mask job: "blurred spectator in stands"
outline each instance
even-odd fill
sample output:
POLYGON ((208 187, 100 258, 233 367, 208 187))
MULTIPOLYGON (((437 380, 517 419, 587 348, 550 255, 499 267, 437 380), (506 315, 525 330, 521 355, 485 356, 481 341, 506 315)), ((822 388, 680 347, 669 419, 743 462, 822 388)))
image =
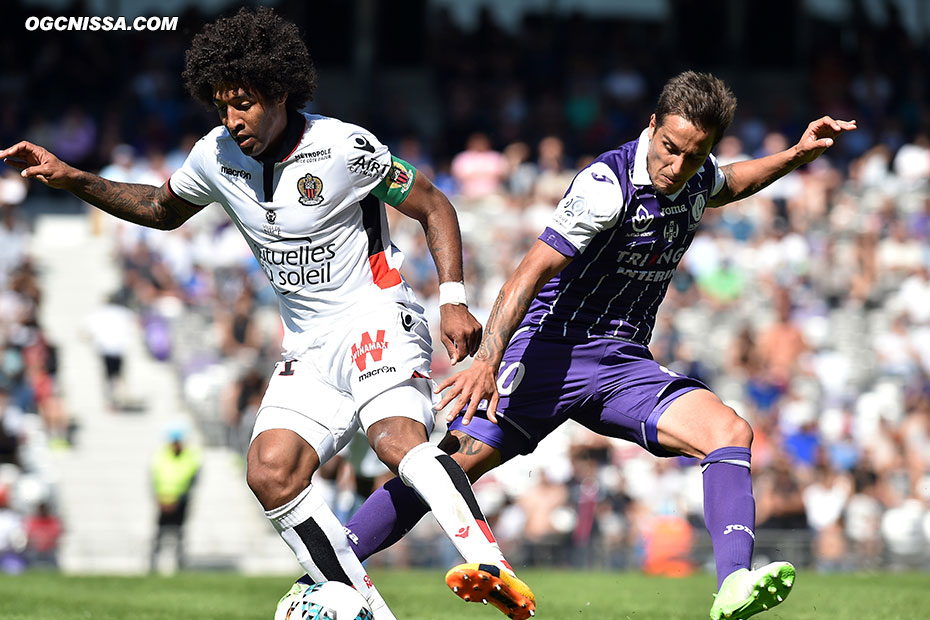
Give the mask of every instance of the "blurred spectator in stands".
POLYGON ((930 179, 930 137, 925 133, 920 133, 910 142, 900 147, 894 157, 892 165, 895 174, 901 181, 904 189, 915 189, 921 186, 925 187, 930 179))
POLYGON ((855 236, 853 256, 854 267, 850 290, 850 299, 860 305, 872 306, 876 303, 878 276, 877 246, 878 240, 876 235, 870 232, 861 232, 855 236))
POLYGON ((0 382, 0 463, 7 463, 20 466, 20 445, 23 440, 23 412, 11 401, 9 388, 6 382, 0 382))
POLYGON ((468 200, 477 200, 499 194, 508 171, 507 162, 502 154, 493 150, 491 141, 486 133, 475 133, 468 137, 465 150, 453 157, 451 171, 453 176, 458 184, 461 196, 468 200))
POLYGON ((866 466, 858 466, 853 473, 854 486, 853 493, 846 506, 844 515, 845 531, 851 545, 851 553, 860 563, 859 568, 868 569, 877 566, 881 560, 883 547, 880 529, 881 518, 884 508, 878 497, 877 478, 874 472, 866 466))
POLYGON ((231 312, 227 309, 218 309, 217 324, 220 330, 220 348, 224 357, 233 358, 245 356, 250 357, 257 353, 261 346, 260 333, 255 323, 253 312, 255 301, 250 290, 243 290, 234 302, 231 312))
POLYGON ((63 532, 63 525, 60 518, 51 511, 48 502, 43 501, 38 504, 34 513, 26 517, 24 526, 27 538, 26 557, 30 566, 57 569, 59 561, 57 557, 59 540, 63 532))
POLYGON ((517 141, 509 144, 505 147, 503 154, 507 163, 508 171, 505 183, 506 192, 516 205, 521 207, 526 205, 531 198, 535 182, 538 176, 538 170, 536 164, 531 161, 531 152, 529 147, 525 142, 517 141))
POLYGON ((716 157, 718 161, 718 165, 722 167, 736 162, 750 159, 750 156, 744 152, 742 140, 736 135, 729 135, 722 138, 716 148, 716 157))
POLYGON ((848 475, 834 471, 829 465, 819 465, 815 470, 813 482, 805 488, 802 495, 808 524, 815 532, 813 555, 820 570, 830 571, 842 569, 845 565, 846 545, 842 524, 844 510, 852 494, 853 484, 848 475))
POLYGON ((201 466, 201 455, 199 450, 186 443, 186 429, 180 425, 175 425, 167 430, 167 442, 154 456, 151 466, 151 475, 157 507, 156 531, 153 542, 150 568, 153 573, 157 570, 162 545, 166 537, 173 537, 175 542, 175 565, 177 569, 183 569, 185 565, 183 531, 192 490, 201 466))
POLYGON ((55 139, 47 145, 63 160, 74 166, 84 169, 95 166, 92 156, 96 142, 97 128, 96 121, 81 108, 77 106, 71 106, 63 115, 55 131, 55 139))
POLYGON ((723 255, 715 267, 702 275, 697 281, 698 288, 709 302, 718 310, 724 309, 736 302, 742 297, 746 283, 745 274, 738 264, 731 256, 723 255))
POLYGON ((801 486, 791 463, 785 455, 777 455, 771 468, 760 471, 757 484, 757 529, 807 529, 807 519, 801 486))
POLYGON ((537 169, 538 173, 534 193, 535 200, 549 206, 552 210, 565 193, 575 174, 574 169, 569 169, 563 140, 557 136, 551 135, 541 139, 538 145, 537 169))
POLYGON ((916 568, 924 565, 924 555, 927 549, 928 542, 923 530, 923 523, 927 511, 922 502, 916 498, 910 497, 890 507, 883 513, 881 521, 881 531, 886 547, 892 554, 891 564, 892 568, 916 568))
POLYGON ((910 331, 907 315, 902 313, 893 318, 890 325, 885 329, 876 330, 872 343, 876 356, 876 361, 883 375, 896 377, 907 378, 913 375, 918 369, 918 360, 914 346, 913 336, 910 331))
POLYGON ((765 373, 785 390, 791 378, 798 369, 799 361, 808 348, 801 329, 791 319, 792 302, 790 289, 780 287, 775 290, 773 302, 776 315, 773 322, 761 331, 758 338, 760 360, 765 373))
MULTIPOLYGON (((517 537, 517 543, 521 549, 519 555, 523 562, 532 565, 564 565, 566 561, 566 549, 568 545, 568 534, 565 522, 559 521, 559 511, 564 510, 569 500, 569 490, 564 481, 554 478, 549 469, 541 469, 538 474, 536 484, 526 493, 521 494, 517 499, 515 505, 520 510, 523 521, 517 537)), ((507 518, 511 520, 515 517, 511 515, 507 518)))
POLYGON ((254 366, 250 366, 224 393, 222 397, 222 403, 224 414, 224 421, 227 428, 228 446, 244 457, 247 451, 253 425, 267 385, 267 373, 254 366))
POLYGON ((412 165, 429 179, 435 178, 435 172, 432 160, 424 150, 422 142, 416 135, 408 134, 401 139, 396 152, 397 157, 406 161, 412 165))
MULTIPOLYGON (((779 219, 792 224, 793 212, 797 211, 797 204, 802 194, 802 180, 800 174, 784 176, 757 193, 755 198, 767 207, 773 220, 779 219)), ((780 152, 790 146, 788 139, 785 135, 779 132, 771 132, 766 135, 760 149, 755 153, 755 157, 761 157, 780 152)))
POLYGON ((17 219, 17 207, 25 198, 27 194, 27 186, 24 179, 12 169, 0 174, 0 287, 7 279, 9 274, 26 259, 28 236, 28 230, 24 223, 17 219))
POLYGON ((924 266, 923 248, 921 243, 911 235, 907 228, 906 222, 900 219, 895 219, 890 228, 890 234, 879 242, 877 250, 877 268, 881 271, 883 276, 881 284, 886 290, 897 289, 906 278, 924 266))
POLYGON ((0 486, 0 573, 15 574, 23 572, 26 567, 26 561, 23 553, 26 546, 26 533, 21 515, 9 507, 9 488, 5 486, 0 486))
POLYGON ((930 263, 925 262, 917 267, 901 284, 900 288, 891 294, 887 304, 889 310, 904 312, 913 325, 930 325, 930 263))
POLYGON ((49 445, 57 449, 66 449, 70 444, 71 421, 58 389, 57 377, 58 363, 57 349, 48 342, 43 331, 35 321, 35 317, 31 316, 23 325, 20 344, 22 354, 24 377, 31 390, 35 405, 50 439, 49 445))
POLYGON ((692 558, 692 551, 695 535, 693 526, 682 515, 672 514, 656 516, 649 520, 643 531, 643 570, 646 574, 673 577, 684 577, 694 572, 695 568, 692 558))
POLYGON ((136 317, 121 301, 120 296, 115 293, 109 296, 105 304, 94 311, 86 318, 86 328, 95 348, 101 359, 105 377, 105 396, 111 409, 118 410, 126 400, 125 385, 123 370, 124 357, 133 334, 136 317))

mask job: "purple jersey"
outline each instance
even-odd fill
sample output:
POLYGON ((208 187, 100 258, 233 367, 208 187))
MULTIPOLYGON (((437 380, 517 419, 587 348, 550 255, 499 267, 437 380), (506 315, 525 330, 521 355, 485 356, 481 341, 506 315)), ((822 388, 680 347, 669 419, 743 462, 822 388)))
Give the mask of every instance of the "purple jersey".
POLYGON ((539 333, 572 338, 610 337, 647 345, 652 335, 657 311, 679 262, 692 240, 708 200, 723 188, 724 179, 713 156, 709 156, 704 165, 678 193, 667 196, 655 193, 646 169, 646 157, 649 141, 645 130, 640 138, 605 153, 577 174, 540 239, 573 260, 569 266, 545 285, 532 303, 521 326, 534 326, 539 333))

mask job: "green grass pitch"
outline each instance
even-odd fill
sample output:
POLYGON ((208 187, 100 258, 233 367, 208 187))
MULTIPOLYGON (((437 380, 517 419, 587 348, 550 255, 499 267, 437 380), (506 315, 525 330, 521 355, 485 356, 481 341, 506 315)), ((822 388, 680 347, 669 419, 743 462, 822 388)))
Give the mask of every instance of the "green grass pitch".
MULTIPOLYGON (((290 586, 286 577, 250 577, 220 573, 191 573, 170 577, 65 576, 38 572, 15 576, 0 575, 0 620, 271 620, 276 601, 290 586)), ((600 620, 652 620, 707 619, 714 585, 712 576, 703 574, 681 579, 652 578, 632 573, 571 572, 563 570, 523 570, 520 574, 536 591, 539 620, 595 619, 600 620)), ((889 573, 820 575, 802 571, 792 595, 781 606, 757 617, 761 620, 923 620, 930 617, 930 573, 889 573)), ((495 608, 461 601, 445 588, 440 571, 377 571, 371 574, 399 620, 505 620, 495 608)))

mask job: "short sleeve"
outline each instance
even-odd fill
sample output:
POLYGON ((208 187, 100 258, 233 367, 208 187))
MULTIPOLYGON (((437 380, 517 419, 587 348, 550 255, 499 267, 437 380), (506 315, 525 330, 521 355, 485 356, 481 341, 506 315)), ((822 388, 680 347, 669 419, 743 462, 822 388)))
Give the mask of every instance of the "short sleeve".
POLYGON ((715 157, 711 154, 709 158, 713 168, 714 178, 713 186, 710 192, 710 196, 712 197, 719 193, 723 187, 726 181, 726 178, 719 165, 715 157))
POLYGON ((168 188, 171 194, 180 199, 197 206, 205 206, 217 200, 213 187, 206 173, 205 157, 210 149, 210 142, 207 138, 203 138, 195 144, 182 166, 171 175, 168 182, 168 188))
POLYGON ((625 208, 623 195, 619 180, 613 170, 605 162, 595 162, 577 174, 565 196, 559 203, 546 230, 539 238, 564 255, 571 256, 583 252, 595 235, 615 225, 625 208))
POLYGON ((391 169, 392 163, 392 158, 388 147, 382 144, 374 135, 358 126, 348 125, 349 130, 344 147, 346 168, 348 176, 349 184, 358 191, 360 197, 368 194, 378 185, 391 169))

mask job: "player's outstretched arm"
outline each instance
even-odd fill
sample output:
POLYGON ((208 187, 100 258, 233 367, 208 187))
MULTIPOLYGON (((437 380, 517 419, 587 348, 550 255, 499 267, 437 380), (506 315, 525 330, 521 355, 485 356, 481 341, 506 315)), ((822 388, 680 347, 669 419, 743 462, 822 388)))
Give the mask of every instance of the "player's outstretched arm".
POLYGON ((203 208, 183 201, 171 195, 166 184, 158 188, 151 185, 114 182, 70 166, 42 147, 23 141, 0 152, 0 160, 19 170, 24 178, 35 178, 50 187, 66 190, 85 201, 117 217, 140 225, 164 230, 176 228, 203 208))
MULTIPOLYGON (((396 208, 407 216, 419 221, 425 232, 427 244, 436 266, 440 282, 464 282, 461 234, 456 213, 446 196, 431 183, 423 174, 416 173, 412 187, 408 195, 396 208)), ((442 339, 453 365, 476 352, 481 338, 481 325, 471 314, 466 305, 449 303, 440 305, 442 339)))
POLYGON ((467 403, 468 407, 462 422, 467 425, 474 415, 481 400, 488 400, 488 419, 497 424, 496 409, 499 396, 496 383, 497 373, 507 345, 526 314, 532 301, 546 283, 570 263, 571 259, 563 255, 541 240, 537 240, 513 274, 503 286, 494 304, 473 364, 467 369, 448 378, 438 386, 437 392, 450 388, 437 406, 437 410, 441 410, 454 400, 458 400, 446 416, 450 423, 467 403))
POLYGON ((856 129, 856 121, 835 120, 827 115, 810 123, 797 144, 781 152, 761 158, 734 163, 721 168, 726 180, 724 186, 717 195, 710 199, 708 206, 717 207, 745 198, 759 191, 800 166, 812 161, 834 144, 834 139, 842 133, 856 129))

